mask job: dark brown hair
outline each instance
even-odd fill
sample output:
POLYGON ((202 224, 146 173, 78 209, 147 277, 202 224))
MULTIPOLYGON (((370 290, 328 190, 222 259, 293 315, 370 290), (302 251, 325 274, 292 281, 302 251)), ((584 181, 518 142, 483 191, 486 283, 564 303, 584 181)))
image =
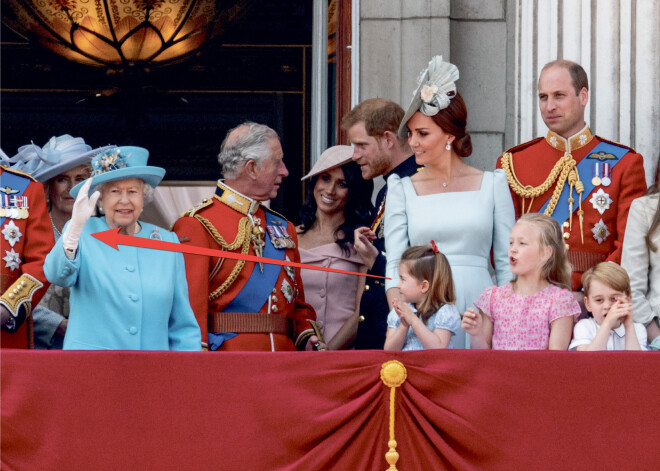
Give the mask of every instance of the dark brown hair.
POLYGON ((430 246, 414 246, 407 249, 402 255, 400 263, 405 265, 412 277, 421 282, 425 280, 429 282, 429 289, 424 300, 416 308, 418 314, 424 323, 445 304, 451 304, 455 302, 455 293, 451 268, 444 254, 437 252, 430 246))
POLYGON ((541 71, 541 75, 548 69, 557 66, 565 69, 569 72, 573 86, 577 96, 584 87, 588 92, 589 88, 588 78, 586 72, 580 64, 569 60, 557 59, 559 60, 552 61, 546 64, 541 71))
POLYGON ((468 157, 472 152, 472 146, 470 134, 466 131, 467 121, 467 109, 461 95, 457 92, 456 96, 451 99, 448 107, 440 111, 435 115, 431 117, 436 124, 446 133, 456 136, 451 145, 458 156, 462 157, 468 157))
POLYGON ((385 132, 389 131, 396 135, 400 145, 405 146, 407 142, 407 137, 400 138, 397 134, 399 125, 405 114, 404 110, 395 102, 381 98, 374 98, 365 100, 357 105, 342 118, 341 125, 342 130, 347 131, 353 126, 363 121, 367 135, 378 138, 382 137, 385 132))

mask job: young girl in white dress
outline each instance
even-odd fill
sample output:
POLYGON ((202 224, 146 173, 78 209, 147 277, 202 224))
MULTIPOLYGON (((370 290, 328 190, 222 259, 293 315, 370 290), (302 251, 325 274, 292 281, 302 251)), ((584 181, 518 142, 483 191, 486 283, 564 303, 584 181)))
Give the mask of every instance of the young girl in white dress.
POLYGON ((399 298, 393 300, 394 309, 389 313, 387 321, 388 325, 384 349, 405 351, 444 348, 451 347, 453 338, 460 326, 460 315, 455 303, 455 296, 450 265, 444 255, 440 253, 432 240, 431 246, 412 246, 403 253, 399 265, 399 298))
POLYGON ((570 343, 574 320, 582 311, 570 290, 571 282, 571 271, 559 224, 549 216, 537 213, 528 213, 520 218, 513 228, 509 241, 509 260, 514 280, 504 286, 487 288, 474 304, 476 309, 470 308, 463 314, 462 327, 470 336, 473 348, 512 350, 566 350, 570 343))

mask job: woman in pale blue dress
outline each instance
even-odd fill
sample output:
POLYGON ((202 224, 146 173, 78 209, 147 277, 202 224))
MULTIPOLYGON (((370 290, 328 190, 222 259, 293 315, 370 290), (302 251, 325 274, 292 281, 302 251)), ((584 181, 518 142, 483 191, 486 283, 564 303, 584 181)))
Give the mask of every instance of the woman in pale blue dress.
MULTIPOLYGON (((437 56, 430 61, 399 130, 400 134, 407 135, 417 162, 426 167, 411 177, 391 176, 388 180, 388 193, 385 212, 385 241, 387 258, 386 285, 388 301, 398 297, 398 266, 401 255, 409 246, 428 244, 432 239, 449 261, 453 272, 457 309, 462 313, 475 301, 484 289, 494 284, 501 285, 510 281, 508 254, 508 239, 515 220, 514 209, 504 171, 483 172, 464 163, 462 158, 470 155, 472 150, 471 139, 466 131, 467 111, 462 98, 456 91, 454 81, 458 79, 458 69, 437 56), (491 264, 491 250, 494 267, 491 264)), ((454 348, 467 348, 469 344, 463 331, 456 334, 454 348)))

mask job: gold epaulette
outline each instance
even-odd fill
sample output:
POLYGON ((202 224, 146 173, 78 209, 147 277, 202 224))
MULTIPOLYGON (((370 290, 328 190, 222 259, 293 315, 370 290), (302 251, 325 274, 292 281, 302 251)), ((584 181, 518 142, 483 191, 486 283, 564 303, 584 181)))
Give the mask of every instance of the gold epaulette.
POLYGON ((214 201, 210 198, 206 198, 191 208, 183 212, 180 217, 192 217, 200 210, 212 204, 214 201))
POLYGON ((37 182, 37 180, 31 175, 22 171, 15 169, 10 168, 5 165, 0 165, 4 171, 7 171, 14 174, 25 177, 35 182, 37 182))
POLYGON ((262 204, 261 207, 265 210, 263 211, 267 211, 275 215, 280 217, 288 222, 288 220, 285 216, 270 208, 262 204))
MULTIPOLYGON (((40 281, 28 274, 24 273, 0 296, 3 305, 7 307, 15 318, 18 314, 20 306, 24 303, 30 303, 33 295, 36 290, 40 289, 44 285, 40 281)), ((30 309, 26 307, 26 316, 30 315, 30 309)))
POLYGON ((539 137, 537 138, 532 140, 518 145, 506 151, 508 153, 512 153, 520 151, 537 143, 545 139, 543 137, 539 137))
POLYGON ((597 136, 601 141, 606 142, 610 144, 621 148, 626 149, 630 152, 634 153, 638 153, 632 148, 612 140, 605 139, 599 136, 597 136))

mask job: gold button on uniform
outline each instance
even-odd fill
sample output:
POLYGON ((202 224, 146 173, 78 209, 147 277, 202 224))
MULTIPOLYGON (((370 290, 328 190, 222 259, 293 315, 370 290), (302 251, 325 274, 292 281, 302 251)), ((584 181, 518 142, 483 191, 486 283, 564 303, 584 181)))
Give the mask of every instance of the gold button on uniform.
POLYGON ((369 291, 370 287, 370 285, 365 285, 364 289, 365 291, 369 291))
POLYGON ((360 315, 359 318, 359 322, 361 322, 359 323, 364 322, 365 318, 363 315, 360 315))

